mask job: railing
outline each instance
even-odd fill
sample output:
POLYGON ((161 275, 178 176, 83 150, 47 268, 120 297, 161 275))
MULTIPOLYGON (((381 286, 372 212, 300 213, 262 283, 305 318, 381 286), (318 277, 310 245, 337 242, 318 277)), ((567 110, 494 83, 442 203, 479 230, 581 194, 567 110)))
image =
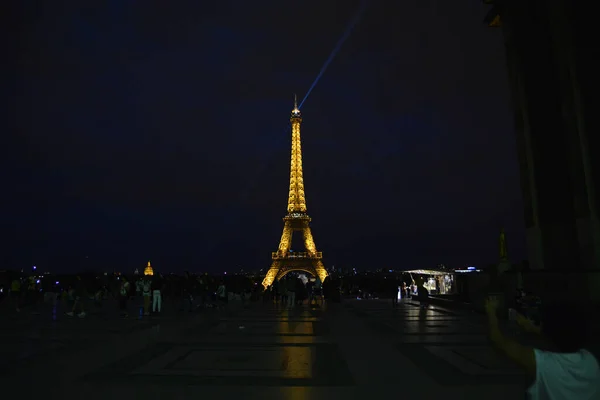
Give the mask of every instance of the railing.
POLYGON ((273 252, 272 254, 272 258, 273 260, 280 259, 301 259, 306 258, 317 259, 321 259, 322 257, 322 252, 311 253, 307 252, 289 252, 283 255, 277 252, 273 252))
POLYGON ((310 221, 311 219, 306 213, 296 212, 291 212, 293 213, 288 213, 284 218, 284 220, 306 220, 310 221))

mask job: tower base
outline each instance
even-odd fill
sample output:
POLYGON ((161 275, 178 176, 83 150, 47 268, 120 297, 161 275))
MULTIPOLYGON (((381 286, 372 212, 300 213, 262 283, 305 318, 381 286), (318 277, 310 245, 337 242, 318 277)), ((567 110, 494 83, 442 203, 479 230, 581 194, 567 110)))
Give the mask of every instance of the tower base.
POLYGON ((322 283, 328 275, 321 260, 317 258, 309 259, 311 258, 295 259, 287 258, 285 259, 280 259, 274 260, 263 281, 262 284, 265 289, 269 286, 272 285, 275 280, 279 280, 291 271, 303 271, 309 273, 319 279, 322 283))

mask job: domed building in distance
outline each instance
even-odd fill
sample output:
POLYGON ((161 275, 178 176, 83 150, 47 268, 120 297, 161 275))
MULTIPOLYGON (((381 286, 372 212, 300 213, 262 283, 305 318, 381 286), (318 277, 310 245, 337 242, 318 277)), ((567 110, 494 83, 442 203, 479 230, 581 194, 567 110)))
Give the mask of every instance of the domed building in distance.
POLYGON ((153 276, 153 269, 150 261, 148 261, 147 266, 144 270, 144 275, 147 276, 153 276))

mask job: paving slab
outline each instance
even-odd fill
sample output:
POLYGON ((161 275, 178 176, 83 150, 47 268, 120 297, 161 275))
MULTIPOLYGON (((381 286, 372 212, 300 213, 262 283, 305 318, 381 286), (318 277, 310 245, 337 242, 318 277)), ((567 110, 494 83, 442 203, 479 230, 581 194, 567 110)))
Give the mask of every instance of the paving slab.
POLYGON ((276 304, 231 304, 225 310, 204 310, 198 313, 170 313, 158 318, 122 320, 113 317, 50 321, 45 318, 24 318, 2 334, 5 339, 16 341, 19 334, 38 331, 37 336, 20 339, 23 343, 54 343, 58 348, 46 356, 41 349, 31 348, 29 362, 20 369, 10 362, 11 370, 0 379, 0 383, 26 385, 35 375, 37 384, 30 389, 46 398, 73 397, 95 399, 165 398, 178 399, 213 396, 252 399, 321 399, 329 398, 362 399, 375 396, 425 398, 444 396, 479 399, 522 398, 525 383, 519 371, 490 348, 483 328, 471 315, 436 309, 423 310, 408 302, 393 310, 383 301, 348 301, 341 304, 324 304, 315 309, 305 305, 291 310, 276 304))
POLYGON ((485 317, 468 311, 444 309, 436 306, 424 309, 409 301, 401 302, 395 310, 386 301, 349 301, 344 305, 354 314, 360 316, 368 327, 378 334, 394 342, 395 348, 414 363, 417 368, 426 373, 439 385, 449 387, 464 386, 482 387, 498 385, 521 395, 529 383, 529 379, 512 362, 492 348, 489 341, 485 317))

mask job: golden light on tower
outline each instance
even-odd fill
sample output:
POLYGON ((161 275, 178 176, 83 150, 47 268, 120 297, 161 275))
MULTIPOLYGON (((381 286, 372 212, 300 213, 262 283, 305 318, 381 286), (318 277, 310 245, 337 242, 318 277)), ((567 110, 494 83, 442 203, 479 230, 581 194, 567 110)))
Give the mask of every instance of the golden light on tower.
POLYGON ((288 213, 297 212, 306 212, 306 205, 304 189, 302 162, 300 127, 302 120, 301 113, 297 106, 297 102, 295 98, 294 106, 290 120, 291 124, 292 136, 291 161, 289 194, 288 199, 288 205, 287 209, 288 213))
POLYGON ((144 270, 144 275, 147 276, 153 276, 153 269, 150 261, 148 261, 147 266, 144 270))
POLYGON ((287 214, 284 218, 284 227, 277 252, 272 252, 272 264, 262 283, 265 288, 273 283, 276 279, 280 279, 289 272, 295 270, 305 271, 317 277, 323 282, 328 275, 322 262, 322 253, 317 251, 309 224, 311 220, 307 213, 303 176, 300 127, 302 122, 302 117, 295 96, 294 107, 291 113, 290 119, 292 135, 291 151, 290 180, 287 208, 287 214), (292 233, 296 231, 302 232, 306 252, 291 252, 292 233))

